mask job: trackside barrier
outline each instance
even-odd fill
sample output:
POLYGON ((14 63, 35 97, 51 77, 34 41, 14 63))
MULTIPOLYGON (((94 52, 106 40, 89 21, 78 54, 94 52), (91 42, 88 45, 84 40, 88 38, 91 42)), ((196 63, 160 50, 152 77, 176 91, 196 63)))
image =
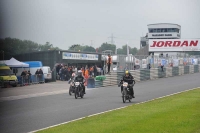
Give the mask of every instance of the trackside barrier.
MULTIPOLYGON (((164 67, 162 72, 162 69, 160 67, 156 68, 147 69, 135 70, 130 70, 130 72, 133 76, 136 82, 143 81, 151 79, 163 78, 177 76, 187 74, 197 73, 200 72, 200 65, 190 65, 186 66, 182 66, 166 67, 164 67)), ((117 85, 118 84, 120 79, 121 79, 122 75, 124 75, 124 71, 119 71, 115 72, 111 72, 111 74, 109 75, 105 75, 106 77, 106 79, 102 81, 100 80, 95 80, 95 88, 109 86, 113 85, 117 85)))
POLYGON ((34 84, 44 83, 45 82, 44 75, 31 75, 29 76, 17 76, 18 82, 19 85, 22 86, 34 84))
POLYGON ((21 86, 30 85, 31 83, 31 76, 19 76, 17 77, 18 81, 18 84, 21 86))
POLYGON ((94 78, 88 78, 87 87, 88 88, 95 88, 95 82, 94 78))

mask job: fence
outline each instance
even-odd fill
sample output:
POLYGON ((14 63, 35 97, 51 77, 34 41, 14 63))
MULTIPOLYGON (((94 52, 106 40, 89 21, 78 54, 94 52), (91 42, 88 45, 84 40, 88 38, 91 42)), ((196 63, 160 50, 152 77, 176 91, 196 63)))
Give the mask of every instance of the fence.
POLYGON ((44 83, 45 82, 44 75, 32 75, 28 76, 17 76, 18 80, 18 84, 21 86, 29 85, 34 84, 44 83))
MULTIPOLYGON (((165 57, 158 56, 140 55, 136 56, 132 55, 113 55, 112 57, 113 63, 110 70, 113 71, 123 71, 126 69, 130 70, 147 69, 148 69, 150 65, 151 68, 158 68, 162 66, 165 67, 174 67, 191 65, 195 65, 200 64, 200 58, 196 56, 184 57, 173 56, 165 57)), ((104 70, 108 71, 107 70, 107 66, 104 66, 104 70)))

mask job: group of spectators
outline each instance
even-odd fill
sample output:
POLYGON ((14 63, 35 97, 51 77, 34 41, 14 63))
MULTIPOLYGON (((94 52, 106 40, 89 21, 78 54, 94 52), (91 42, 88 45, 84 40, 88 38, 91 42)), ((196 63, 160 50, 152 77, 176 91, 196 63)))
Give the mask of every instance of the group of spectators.
MULTIPOLYGON (((30 84, 32 82, 31 75, 32 75, 30 71, 28 70, 29 71, 25 70, 21 73, 21 80, 22 84, 30 84)), ((37 69, 37 72, 36 70, 35 74, 37 78, 38 82, 42 82, 40 81, 45 82, 42 80, 45 80, 41 78, 43 78, 42 75, 43 77, 43 73, 42 69, 37 69)))
POLYGON ((81 70, 84 77, 87 78, 91 77, 95 77, 99 75, 102 75, 102 70, 103 70, 100 65, 99 67, 96 65, 88 67, 87 64, 84 68, 83 66, 78 67, 72 66, 68 66, 63 64, 59 64, 56 66, 57 80, 66 81, 67 81, 72 77, 72 73, 73 73, 77 74, 78 70, 81 70))

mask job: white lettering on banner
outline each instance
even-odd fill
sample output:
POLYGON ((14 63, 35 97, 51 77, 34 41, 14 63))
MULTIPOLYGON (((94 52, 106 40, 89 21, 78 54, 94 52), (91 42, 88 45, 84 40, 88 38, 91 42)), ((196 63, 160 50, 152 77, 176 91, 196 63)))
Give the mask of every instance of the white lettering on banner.
POLYGON ((150 39, 149 42, 149 51, 200 51, 200 39, 150 39))
POLYGON ((91 54, 77 53, 73 53, 63 52, 62 57, 63 59, 67 59, 82 60, 98 60, 98 55, 96 54, 91 54))

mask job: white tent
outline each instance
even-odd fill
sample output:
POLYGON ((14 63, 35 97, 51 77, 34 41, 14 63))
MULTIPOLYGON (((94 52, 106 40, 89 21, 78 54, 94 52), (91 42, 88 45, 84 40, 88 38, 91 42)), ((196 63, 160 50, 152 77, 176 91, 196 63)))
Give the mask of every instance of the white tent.
POLYGON ((10 60, 6 60, 5 63, 7 66, 12 67, 29 67, 29 64, 24 63, 19 61, 12 57, 10 60))

